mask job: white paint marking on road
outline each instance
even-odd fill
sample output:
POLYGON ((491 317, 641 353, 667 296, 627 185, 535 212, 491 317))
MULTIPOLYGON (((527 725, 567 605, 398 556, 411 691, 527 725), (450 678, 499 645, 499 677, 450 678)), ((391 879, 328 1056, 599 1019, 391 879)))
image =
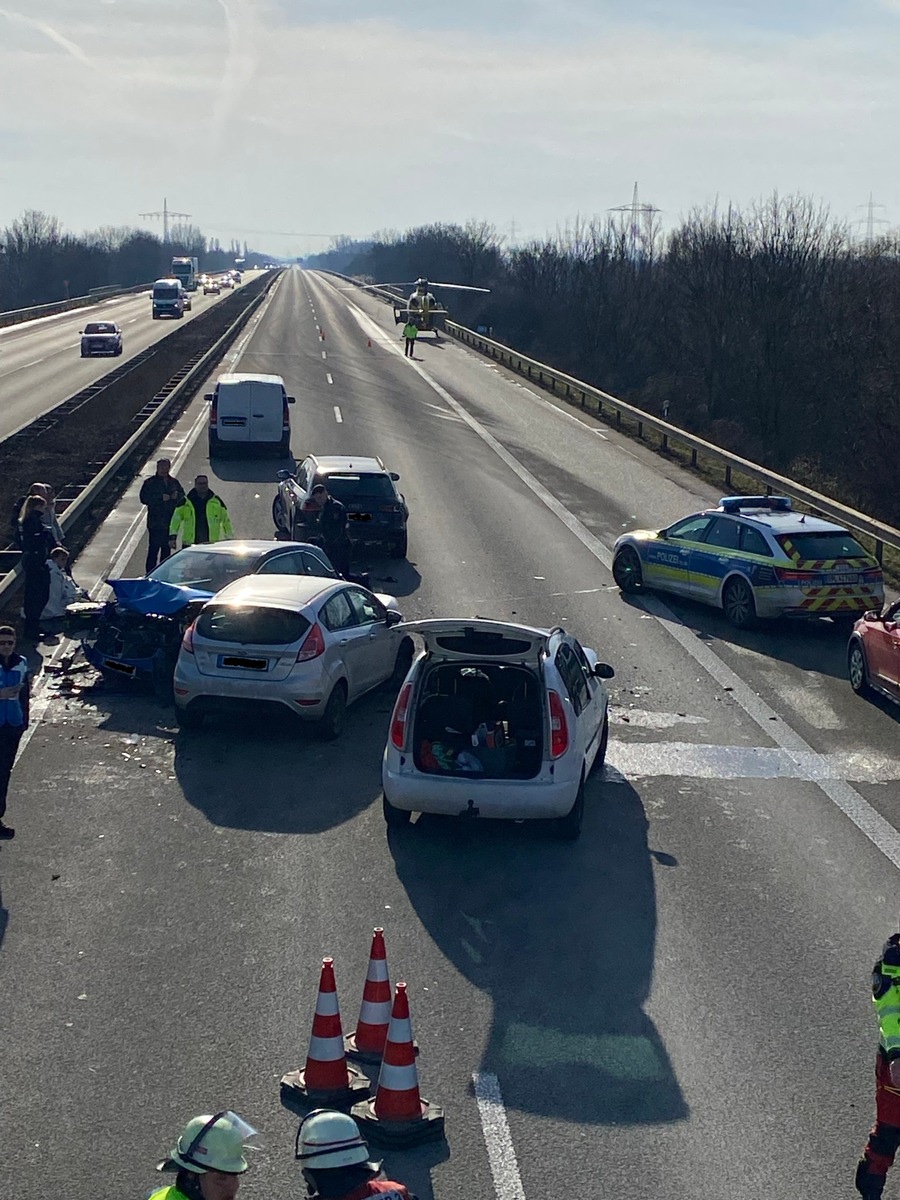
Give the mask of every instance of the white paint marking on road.
POLYGON ((321 352, 321 356, 324 361, 327 357, 326 351, 322 350, 321 352))
POLYGON ((333 385, 334 382, 332 374, 329 371, 326 375, 326 378, 329 385, 333 385))
POLYGON ((526 1200, 497 1075, 489 1072, 475 1072, 473 1076, 474 1091, 485 1140, 497 1200, 526 1200))
POLYGON ((335 419, 337 423, 343 423, 343 419, 340 407, 335 404, 334 411, 335 419))
POLYGON ((836 752, 823 755, 816 752, 789 751, 779 747, 761 747, 699 743, 628 741, 616 740, 610 742, 608 761, 613 768, 628 778, 665 777, 677 778, 682 777, 713 779, 790 779, 819 783, 823 781, 849 780, 871 784, 883 784, 900 778, 900 760, 891 757, 853 752, 836 752))
POLYGON ((657 730, 664 730, 680 724, 688 724, 695 725, 709 723, 707 718, 680 713, 670 713, 633 709, 622 706, 610 705, 608 712, 610 724, 626 724, 636 728, 645 728, 657 730))
MULTIPOLYGON (((792 754, 816 757, 814 749, 771 708, 722 660, 656 596, 642 596, 639 601, 647 611, 656 617, 664 630, 724 689, 730 690, 733 701, 782 749, 792 754)), ((444 388, 416 361, 412 367, 436 393, 495 453, 532 492, 611 573, 612 552, 444 388)), ((845 780, 818 779, 820 789, 893 864, 900 871, 900 833, 845 780)), ((352 301, 346 301, 363 328, 380 330, 376 323, 352 301)), ((386 347, 399 356, 403 353, 398 345, 387 343, 386 347)))

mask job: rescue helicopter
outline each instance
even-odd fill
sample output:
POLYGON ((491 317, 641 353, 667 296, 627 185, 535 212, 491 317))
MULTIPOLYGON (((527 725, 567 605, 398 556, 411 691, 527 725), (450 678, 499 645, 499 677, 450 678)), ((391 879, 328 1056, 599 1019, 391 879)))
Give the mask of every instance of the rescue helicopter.
POLYGON ((390 295, 396 325, 412 321, 417 327, 420 333, 430 333, 437 337, 437 330, 434 324, 434 318, 442 318, 448 315, 447 309, 437 301, 430 289, 432 287, 477 293, 489 294, 490 289, 443 282, 431 282, 425 277, 412 281, 363 285, 364 290, 397 289, 412 287, 413 291, 409 296, 405 304, 396 296, 390 295))

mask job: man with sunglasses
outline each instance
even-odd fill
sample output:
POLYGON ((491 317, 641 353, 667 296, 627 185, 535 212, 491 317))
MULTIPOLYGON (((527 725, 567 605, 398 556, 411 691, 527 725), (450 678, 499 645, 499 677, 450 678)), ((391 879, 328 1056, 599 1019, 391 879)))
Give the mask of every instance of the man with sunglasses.
POLYGON ((157 1171, 176 1172, 175 1185, 156 1190, 149 1200, 235 1200, 242 1176, 249 1166, 244 1154, 244 1142, 257 1132, 233 1111, 221 1111, 196 1117, 188 1123, 168 1157, 158 1164, 157 1171))
POLYGON ((0 626, 0 840, 9 840, 15 836, 15 830, 4 824, 8 787, 20 740, 28 725, 29 717, 29 672, 27 659, 16 652, 16 637, 14 629, 8 625, 0 626))

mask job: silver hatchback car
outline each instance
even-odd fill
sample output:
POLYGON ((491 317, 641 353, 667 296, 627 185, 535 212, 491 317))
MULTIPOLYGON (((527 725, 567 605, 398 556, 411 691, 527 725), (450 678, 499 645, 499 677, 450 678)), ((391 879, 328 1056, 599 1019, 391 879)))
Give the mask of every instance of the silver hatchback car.
POLYGON ((278 704, 305 720, 318 722, 321 735, 329 740, 341 734, 347 705, 393 677, 401 682, 412 659, 412 642, 397 627, 403 619, 392 596, 374 594, 363 587, 343 581, 306 577, 256 575, 234 581, 208 602, 184 635, 175 670, 174 693, 177 720, 180 728, 198 728, 207 713, 249 703, 278 704))

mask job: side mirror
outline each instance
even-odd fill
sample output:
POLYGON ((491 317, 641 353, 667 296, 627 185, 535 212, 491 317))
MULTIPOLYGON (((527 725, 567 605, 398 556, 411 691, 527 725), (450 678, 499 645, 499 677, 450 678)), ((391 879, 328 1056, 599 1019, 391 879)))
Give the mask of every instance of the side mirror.
POLYGON ((287 396, 287 400, 288 404, 295 404, 297 399, 293 396, 287 396))
POLYGON ((392 481, 396 482, 400 480, 400 475, 395 472, 390 472, 390 477, 392 481))
POLYGON ((402 613, 396 610, 388 609, 386 616, 386 623, 388 627, 394 626, 402 623, 403 619, 402 613))
POLYGON ((204 401, 211 403, 214 399, 214 393, 209 393, 204 395, 204 401))
POLYGON ((594 676, 601 679, 611 679, 616 675, 613 667, 606 663, 597 663, 593 670, 594 676))
POLYGON ((665 538, 667 535, 669 529, 665 528, 657 531, 656 536, 658 538, 665 538))
POLYGON ((279 469, 276 474, 276 478, 280 481, 285 481, 296 477, 289 471, 285 469, 279 469))

